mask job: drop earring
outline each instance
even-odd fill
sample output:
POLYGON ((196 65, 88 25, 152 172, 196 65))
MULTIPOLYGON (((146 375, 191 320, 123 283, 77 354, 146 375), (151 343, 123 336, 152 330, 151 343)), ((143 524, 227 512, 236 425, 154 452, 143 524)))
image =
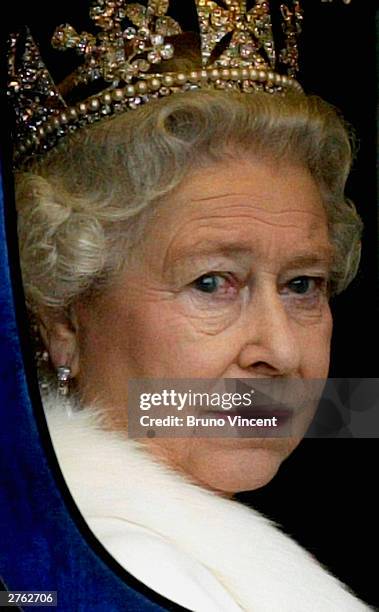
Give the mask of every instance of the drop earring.
POLYGON ((59 366, 56 371, 56 374, 58 386, 58 394, 63 397, 67 397, 69 390, 69 381, 71 377, 71 368, 68 366, 59 366))

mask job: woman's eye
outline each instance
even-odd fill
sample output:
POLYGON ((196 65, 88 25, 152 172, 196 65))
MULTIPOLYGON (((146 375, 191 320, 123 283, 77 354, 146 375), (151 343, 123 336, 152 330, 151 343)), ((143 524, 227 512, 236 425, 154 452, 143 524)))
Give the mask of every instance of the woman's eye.
POLYGON ((326 283, 325 279, 318 277, 303 276, 294 279, 290 281, 287 285, 290 291, 298 295, 307 295, 312 294, 315 290, 322 289, 326 283))
POLYGON ((214 273, 209 273, 201 276, 192 283, 192 286, 198 291, 209 294, 217 294, 222 296, 227 295, 235 295, 238 290, 238 284, 233 278, 226 274, 214 273))

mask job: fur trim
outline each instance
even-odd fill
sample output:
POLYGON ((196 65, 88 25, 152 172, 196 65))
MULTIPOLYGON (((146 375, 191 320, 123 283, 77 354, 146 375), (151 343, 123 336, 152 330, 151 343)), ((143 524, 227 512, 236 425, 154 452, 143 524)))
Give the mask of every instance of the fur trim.
POLYGON ((122 434, 101 430, 101 414, 92 409, 83 409, 68 416, 62 401, 50 397, 44 402, 52 439, 62 471, 76 503, 85 519, 113 516, 143 527, 173 543, 212 572, 243 610, 259 612, 363 612, 371 609, 357 599, 347 588, 331 575, 307 552, 258 512, 235 501, 223 498, 188 481, 179 474, 155 460, 139 443, 126 439, 122 434))

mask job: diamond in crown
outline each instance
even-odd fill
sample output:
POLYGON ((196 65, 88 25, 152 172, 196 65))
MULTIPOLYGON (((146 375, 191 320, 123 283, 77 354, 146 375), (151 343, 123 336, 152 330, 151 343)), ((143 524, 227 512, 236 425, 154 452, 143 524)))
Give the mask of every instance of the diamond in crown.
POLYGON ((77 71, 75 85, 101 78, 116 85, 122 82, 129 83, 135 78, 149 71, 154 64, 159 64, 164 60, 173 58, 174 52, 173 44, 165 43, 165 38, 180 34, 182 30, 179 24, 172 18, 166 15, 169 5, 168 0, 149 0, 147 6, 134 3, 127 5, 124 0, 97 0, 91 7, 90 15, 95 24, 101 31, 96 35, 85 32, 79 35, 71 25, 59 26, 53 35, 52 46, 58 49, 75 49, 86 61, 77 71), (131 23, 127 28, 122 27, 126 19, 131 23))

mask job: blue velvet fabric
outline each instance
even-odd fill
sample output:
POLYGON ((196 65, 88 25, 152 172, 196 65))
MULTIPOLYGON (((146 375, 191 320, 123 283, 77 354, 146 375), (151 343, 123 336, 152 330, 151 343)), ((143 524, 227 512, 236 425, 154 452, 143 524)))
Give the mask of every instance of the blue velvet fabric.
MULTIPOLYGON (((1 415, 0 448, 0 578, 9 590, 58 591, 58 610, 71 612, 106 611, 155 611, 175 608, 168 601, 157 596, 131 577, 106 555, 89 532, 64 488, 47 433, 43 428, 44 420, 38 395, 31 401, 20 340, 15 307, 15 297, 12 287, 6 236, 3 190, 1 188, 0 199, 0 399, 1 415)), ((9 244, 14 244, 15 234, 7 237, 9 244)))

